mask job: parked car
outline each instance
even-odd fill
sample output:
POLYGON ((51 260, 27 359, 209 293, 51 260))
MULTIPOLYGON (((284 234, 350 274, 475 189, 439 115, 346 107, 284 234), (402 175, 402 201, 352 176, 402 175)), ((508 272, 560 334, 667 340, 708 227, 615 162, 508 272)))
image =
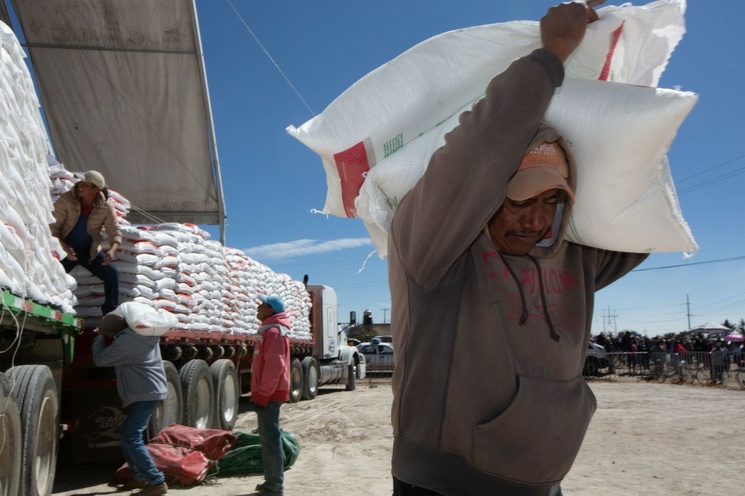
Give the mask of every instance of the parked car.
POLYGON ((377 336, 372 338, 370 342, 373 344, 385 343, 392 344, 392 336, 390 335, 383 335, 381 336, 377 336))
POLYGON ((369 342, 359 344, 357 347, 360 353, 365 356, 366 362, 366 370, 368 373, 377 372, 393 372, 394 366, 394 353, 392 345, 388 343, 376 343, 369 342))
POLYGON ((605 350, 603 347, 595 343, 589 342, 583 373, 584 376, 596 376, 600 373, 600 369, 608 368, 610 364, 605 350))

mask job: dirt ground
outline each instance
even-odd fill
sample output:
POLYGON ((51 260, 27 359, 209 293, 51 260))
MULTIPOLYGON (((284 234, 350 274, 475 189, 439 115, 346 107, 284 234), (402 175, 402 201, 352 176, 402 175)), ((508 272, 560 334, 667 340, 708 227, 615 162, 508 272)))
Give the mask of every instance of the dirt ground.
MULTIPOLYGON (((740 422, 745 416, 745 391, 688 385, 654 384, 644 382, 596 380, 590 384, 598 399, 598 408, 574 467, 561 485, 566 496, 618 496, 652 494, 659 496, 703 495, 732 496, 745 494, 745 479, 741 476, 745 457, 745 449, 740 422)), ((389 413, 392 396, 389 382, 364 380, 351 393, 336 388, 322 389, 317 399, 283 406, 280 420, 284 429, 296 435, 302 446, 297 463, 285 473, 285 495, 304 496, 378 496, 391 494, 390 456, 392 440, 389 413)), ((106 484, 117 465, 70 466, 60 465, 54 494, 59 496, 124 494, 106 484)), ((213 495, 218 496, 252 496, 255 485, 264 479, 260 476, 226 478, 191 488, 174 487, 168 492, 177 496, 213 495)), ((256 427, 255 415, 246 401, 235 429, 249 431, 256 427)))

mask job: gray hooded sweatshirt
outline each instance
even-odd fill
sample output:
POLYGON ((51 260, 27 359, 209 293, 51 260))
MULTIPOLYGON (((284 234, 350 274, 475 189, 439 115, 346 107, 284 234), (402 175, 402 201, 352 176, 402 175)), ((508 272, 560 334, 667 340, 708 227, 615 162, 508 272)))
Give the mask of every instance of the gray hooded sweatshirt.
MULTIPOLYGON (((595 292, 626 274, 647 255, 612 252, 569 243, 564 237, 571 211, 570 204, 558 209, 553 238, 522 257, 500 254, 484 228, 503 202, 510 179, 525 153, 541 142, 557 140, 557 132, 542 125, 543 116, 564 75, 562 61, 542 48, 515 62, 489 84, 485 97, 460 117, 459 125, 446 136, 445 145, 434 153, 423 177, 401 202, 393 220, 389 238, 389 281, 393 305, 392 330, 396 349, 392 417, 394 436, 392 474, 402 481, 446 495, 548 495, 570 470, 596 406, 595 398, 581 375, 590 334, 595 292)), ((576 169, 572 152, 563 140, 558 140, 568 156, 571 186, 576 189, 576 169)))
POLYGON ((98 366, 114 366, 117 380, 117 389, 124 407, 132 403, 142 401, 157 401, 164 400, 167 396, 167 388, 166 377, 161 356, 158 336, 145 336, 138 334, 127 326, 114 339, 110 345, 106 346, 105 336, 101 335, 97 336, 92 345, 92 353, 94 364, 98 366))

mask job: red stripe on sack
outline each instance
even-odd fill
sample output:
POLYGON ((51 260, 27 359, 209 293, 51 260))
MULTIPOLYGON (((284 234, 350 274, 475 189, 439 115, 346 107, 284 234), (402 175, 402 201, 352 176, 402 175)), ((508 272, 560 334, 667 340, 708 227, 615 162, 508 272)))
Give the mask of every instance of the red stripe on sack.
POLYGON ((366 175, 369 170, 369 163, 367 154, 363 141, 333 156, 337 167, 341 183, 341 188, 342 200, 346 215, 350 218, 357 217, 357 213, 354 204, 354 200, 358 195, 366 175))
POLYGON ((610 71, 613 56, 618 43, 623 29, 624 21, 622 21, 621 25, 613 32, 610 49, 607 54, 605 63, 598 80, 607 81, 610 71))

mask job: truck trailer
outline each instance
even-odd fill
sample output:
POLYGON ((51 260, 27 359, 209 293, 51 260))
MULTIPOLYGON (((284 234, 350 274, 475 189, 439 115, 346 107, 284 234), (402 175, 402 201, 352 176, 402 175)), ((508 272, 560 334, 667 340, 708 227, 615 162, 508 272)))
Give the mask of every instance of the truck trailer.
MULTIPOLYGON (((0 495, 51 495, 60 438, 76 462, 121 458, 117 430, 126 417, 116 392, 113 369, 94 367, 89 346, 96 334, 94 329, 86 327, 83 319, 14 295, 4 288, 0 339, 1 433, 5 441, 0 450, 0 495)), ((148 427, 148 436, 153 437, 164 427, 173 423, 202 428, 233 429, 238 415, 240 396, 249 396, 251 363, 257 335, 190 331, 171 329, 161 337, 161 351, 167 378, 168 396, 159 406, 148 427)), ((347 345, 346 335, 338 329, 336 292, 328 285, 307 286, 312 301, 311 322, 313 341, 291 339, 291 402, 314 399, 321 385, 338 384, 349 390, 355 389, 356 379, 365 378, 365 360, 355 347, 347 345)))

